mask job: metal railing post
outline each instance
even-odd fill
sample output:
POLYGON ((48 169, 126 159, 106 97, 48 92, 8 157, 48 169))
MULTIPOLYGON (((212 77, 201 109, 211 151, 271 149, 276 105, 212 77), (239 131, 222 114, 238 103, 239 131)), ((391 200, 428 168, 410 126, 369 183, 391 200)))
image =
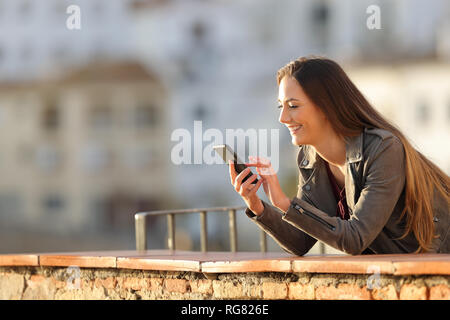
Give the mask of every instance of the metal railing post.
POLYGON ((136 250, 141 251, 143 251, 147 249, 146 232, 146 216, 143 214, 136 214, 135 217, 135 230, 136 246, 136 250))
POLYGON ((175 215, 172 213, 171 213, 167 215, 168 219, 168 248, 171 250, 175 250, 175 215))
POLYGON ((260 232, 260 246, 261 252, 267 252, 267 242, 266 235, 265 231, 261 229, 260 232))
POLYGON ((323 255, 325 254, 325 244, 322 242, 319 243, 320 249, 320 254, 323 255))
POLYGON ((203 252, 207 252, 207 215, 206 217, 207 211, 202 211, 200 212, 201 230, 201 251, 203 252))
POLYGON ((233 210, 229 210, 229 226, 230 242, 230 246, 231 252, 237 252, 237 238, 236 219, 236 210, 232 209, 233 210))

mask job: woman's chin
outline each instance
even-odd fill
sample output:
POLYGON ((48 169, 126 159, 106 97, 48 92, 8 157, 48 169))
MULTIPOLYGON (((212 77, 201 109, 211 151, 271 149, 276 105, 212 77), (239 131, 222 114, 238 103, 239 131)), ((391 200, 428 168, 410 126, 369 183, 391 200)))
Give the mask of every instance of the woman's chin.
POLYGON ((300 136, 293 135, 291 140, 293 145, 299 146, 305 144, 304 141, 305 140, 299 137, 300 136))

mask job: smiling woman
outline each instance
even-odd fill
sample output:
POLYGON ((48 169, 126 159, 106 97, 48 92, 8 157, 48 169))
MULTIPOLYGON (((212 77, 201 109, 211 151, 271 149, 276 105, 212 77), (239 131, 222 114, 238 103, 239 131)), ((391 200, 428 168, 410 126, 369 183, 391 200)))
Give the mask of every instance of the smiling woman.
POLYGON ((303 57, 289 63, 277 72, 277 81, 279 88, 280 115, 278 120, 287 126, 292 136, 292 143, 298 147, 299 187, 297 196, 291 200, 283 193, 275 173, 265 175, 260 168, 267 168, 271 165, 258 160, 247 165, 256 167, 271 204, 261 201, 256 194, 259 184, 254 186, 242 181, 242 174, 237 175, 230 167, 231 182, 244 199, 248 207, 246 214, 280 244, 286 251, 298 255, 304 255, 319 240, 337 249, 350 254, 430 252, 450 253, 450 239, 448 235, 450 226, 449 176, 412 146, 404 135, 373 108, 337 63, 323 57, 303 57))

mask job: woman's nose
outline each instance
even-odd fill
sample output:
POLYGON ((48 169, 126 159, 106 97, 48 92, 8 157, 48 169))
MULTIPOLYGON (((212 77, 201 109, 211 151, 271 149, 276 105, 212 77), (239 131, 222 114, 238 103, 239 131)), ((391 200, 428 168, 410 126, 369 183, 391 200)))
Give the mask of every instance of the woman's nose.
POLYGON ((290 123, 290 116, 288 111, 287 108, 282 107, 281 110, 279 120, 279 122, 285 124, 290 123))

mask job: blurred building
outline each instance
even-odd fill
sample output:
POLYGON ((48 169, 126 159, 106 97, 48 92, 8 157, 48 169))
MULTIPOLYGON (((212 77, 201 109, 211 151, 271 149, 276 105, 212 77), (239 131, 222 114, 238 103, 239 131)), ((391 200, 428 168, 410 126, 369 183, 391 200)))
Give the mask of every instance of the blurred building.
POLYGON ((375 107, 404 133, 416 148, 448 174, 450 173, 450 63, 426 62, 418 63, 398 63, 390 65, 370 65, 348 69, 349 75, 358 87, 375 107))
POLYGON ((170 151, 166 141, 169 109, 167 92, 156 77, 136 63, 125 62, 121 63, 89 65, 70 74, 59 81, 0 86, 0 170, 2 178, 0 182, 0 208, 2 226, 21 223, 39 230, 53 230, 57 232, 134 229, 133 215, 140 210, 162 209, 168 205, 171 181, 167 162, 162 159, 170 151))
POLYGON ((130 0, 44 0, 40 1, 28 0, 0 0, 0 81, 19 81, 60 76, 69 68, 77 68, 96 59, 120 59, 129 58, 133 52, 133 41, 130 31, 131 22, 129 18, 130 0), (66 9, 73 4, 79 6, 81 14, 81 30, 68 30, 66 23, 70 15, 66 9))
MULTIPOLYGON (((202 134, 211 127, 225 134, 225 129, 279 129, 280 183, 290 198, 296 194, 298 174, 296 163, 297 148, 292 145, 288 130, 278 122, 276 72, 282 65, 302 55, 321 54, 341 62, 360 88, 383 114, 400 126, 421 151, 449 172, 448 156, 439 142, 448 139, 448 62, 450 58, 450 3, 445 0, 339 0, 210 0, 0 0, 0 110, 0 170, 4 178, 0 182, 0 225, 17 221, 61 232, 71 229, 100 231, 99 226, 121 227, 132 233, 132 213, 142 210, 233 205, 244 205, 230 184, 226 165, 175 165, 171 158, 171 134, 175 129, 184 128, 192 133, 192 146, 200 140, 202 147, 212 143, 194 135, 194 121, 202 121, 202 134), (81 10, 81 30, 69 30, 66 26, 69 5, 78 5, 81 10), (367 8, 372 5, 380 7, 381 29, 370 30, 367 26, 367 8)), ((241 250, 257 249, 257 233, 246 232, 255 226, 243 215, 238 215, 241 250)), ((217 236, 208 243, 227 241, 227 221, 214 214, 208 217, 209 233, 217 236)), ((186 217, 186 221, 177 218, 177 225, 198 239, 198 219, 186 217)), ((160 226, 152 229, 152 236, 163 238, 165 231, 160 226)), ((272 242, 270 249, 279 248, 272 242)))

